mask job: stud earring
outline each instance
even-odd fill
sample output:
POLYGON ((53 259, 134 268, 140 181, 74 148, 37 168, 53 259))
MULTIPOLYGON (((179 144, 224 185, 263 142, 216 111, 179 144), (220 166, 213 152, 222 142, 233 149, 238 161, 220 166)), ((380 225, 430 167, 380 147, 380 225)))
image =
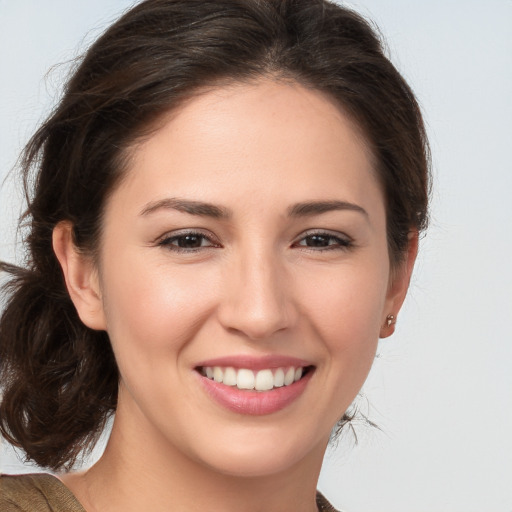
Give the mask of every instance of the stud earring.
POLYGON ((386 323, 387 327, 389 327, 396 322, 395 317, 393 314, 388 314, 386 318, 386 323))

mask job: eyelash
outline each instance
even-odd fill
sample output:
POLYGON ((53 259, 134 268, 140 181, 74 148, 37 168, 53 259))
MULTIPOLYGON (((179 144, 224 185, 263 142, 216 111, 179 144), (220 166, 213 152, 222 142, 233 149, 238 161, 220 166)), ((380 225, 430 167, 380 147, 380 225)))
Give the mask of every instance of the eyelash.
MULTIPOLYGON (((325 231, 310 231, 303 234, 298 240, 292 244, 292 247, 298 247, 311 252, 319 252, 339 250, 348 250, 353 246, 353 242, 350 238, 342 236, 325 231), (323 238, 328 244, 325 246, 311 246, 300 244, 314 237, 323 238), (332 241, 336 242, 334 243, 328 243, 332 241)), ((165 237, 156 244, 161 247, 165 247, 174 252, 181 253, 194 253, 204 249, 217 248, 222 246, 213 240, 212 237, 200 232, 191 231, 184 232, 165 237), (188 237, 201 239, 201 245, 197 247, 190 247, 188 248, 173 244, 188 237), (208 241, 208 245, 202 245, 203 241, 208 241)))
POLYGON ((163 247, 165 247, 172 251, 179 253, 193 253, 197 252, 201 250, 212 248, 216 248, 220 247, 220 244, 214 242, 211 236, 209 236, 201 232, 191 231, 187 231, 168 236, 160 240, 157 245, 163 247), (193 237, 201 239, 201 243, 205 240, 209 242, 209 245, 189 248, 183 247, 178 246, 180 245, 173 245, 173 242, 179 241, 187 238, 188 237, 193 237))
POLYGON ((303 234, 299 240, 293 244, 295 246, 301 247, 305 250, 312 252, 320 252, 340 250, 345 251, 349 249, 353 246, 353 242, 349 237, 338 234, 334 234, 331 232, 319 230, 321 231, 309 231, 303 234), (333 241, 336 243, 329 243, 325 246, 313 246, 301 245, 300 243, 312 238, 315 237, 322 238, 328 241, 333 241))

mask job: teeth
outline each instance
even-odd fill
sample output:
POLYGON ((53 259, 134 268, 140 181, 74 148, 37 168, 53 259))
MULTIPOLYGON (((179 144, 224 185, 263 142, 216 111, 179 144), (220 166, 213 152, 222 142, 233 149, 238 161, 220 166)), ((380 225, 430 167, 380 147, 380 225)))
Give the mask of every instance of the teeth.
POLYGON ((219 367, 214 367, 213 372, 213 380, 215 380, 217 382, 223 382, 223 372, 221 368, 219 367))
POLYGON ((229 367, 224 370, 224 373, 222 381, 225 385, 233 386, 237 385, 237 373, 234 368, 229 367))
POLYGON ((272 371, 268 369, 269 370, 263 370, 259 371, 256 375, 255 384, 255 389, 259 391, 265 391, 270 390, 274 387, 274 383, 272 371))
POLYGON ((286 386, 291 384, 292 383, 293 383, 295 376, 295 368, 291 367, 286 371, 284 379, 284 385, 286 386))
POLYGON ((266 391, 276 388, 289 385, 301 379, 303 372, 303 367, 290 367, 273 369, 266 369, 255 372, 248 369, 236 369, 232 367, 220 367, 216 366, 202 368, 203 375, 212 380, 230 386, 235 386, 239 389, 247 390, 266 391))
POLYGON ((274 374, 274 387, 282 387, 284 384, 284 378, 285 376, 284 371, 282 368, 278 368, 274 374))
POLYGON ((254 389, 254 385, 255 379, 254 373, 250 370, 244 369, 238 370, 236 384, 239 389, 247 389, 249 390, 254 389))

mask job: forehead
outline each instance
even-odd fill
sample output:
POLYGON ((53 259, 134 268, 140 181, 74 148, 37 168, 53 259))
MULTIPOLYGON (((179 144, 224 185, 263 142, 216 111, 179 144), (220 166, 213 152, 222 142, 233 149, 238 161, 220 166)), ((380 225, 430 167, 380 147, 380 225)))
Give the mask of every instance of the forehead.
POLYGON ((365 196, 379 200, 380 191, 373 169, 372 156, 358 127, 331 98, 319 91, 308 89, 296 83, 262 80, 251 84, 237 84, 208 90, 193 97, 161 119, 157 127, 150 136, 132 148, 127 173, 120 188, 134 200, 141 199, 154 200, 169 195, 217 203, 241 200, 248 202, 252 199, 274 204, 299 202, 305 199, 339 199, 338 194, 344 200, 361 201, 365 196))

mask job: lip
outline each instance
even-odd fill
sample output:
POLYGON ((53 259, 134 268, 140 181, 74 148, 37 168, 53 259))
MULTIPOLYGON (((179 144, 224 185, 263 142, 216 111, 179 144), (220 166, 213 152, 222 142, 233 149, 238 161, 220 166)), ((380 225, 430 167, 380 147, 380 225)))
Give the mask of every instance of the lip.
POLYGON ((238 369, 244 368, 256 371, 266 369, 273 369, 281 367, 302 367, 313 366, 312 362, 293 357, 278 355, 270 355, 257 357, 245 355, 234 355, 236 356, 223 357, 202 361, 197 364, 195 368, 202 367, 212 367, 216 366, 225 367, 232 367, 238 369))
POLYGON ((257 416, 275 413, 284 409, 300 398, 308 385, 315 370, 311 362, 286 356, 268 356, 255 358, 248 356, 232 356, 204 361, 196 366, 195 372, 203 389, 210 398, 222 407, 236 414, 257 416), (255 371, 283 367, 308 367, 309 371, 299 380, 292 384, 267 391, 259 391, 241 390, 236 387, 226 385, 207 378, 197 371, 200 367, 210 366, 233 367, 238 369, 243 368, 255 371))

